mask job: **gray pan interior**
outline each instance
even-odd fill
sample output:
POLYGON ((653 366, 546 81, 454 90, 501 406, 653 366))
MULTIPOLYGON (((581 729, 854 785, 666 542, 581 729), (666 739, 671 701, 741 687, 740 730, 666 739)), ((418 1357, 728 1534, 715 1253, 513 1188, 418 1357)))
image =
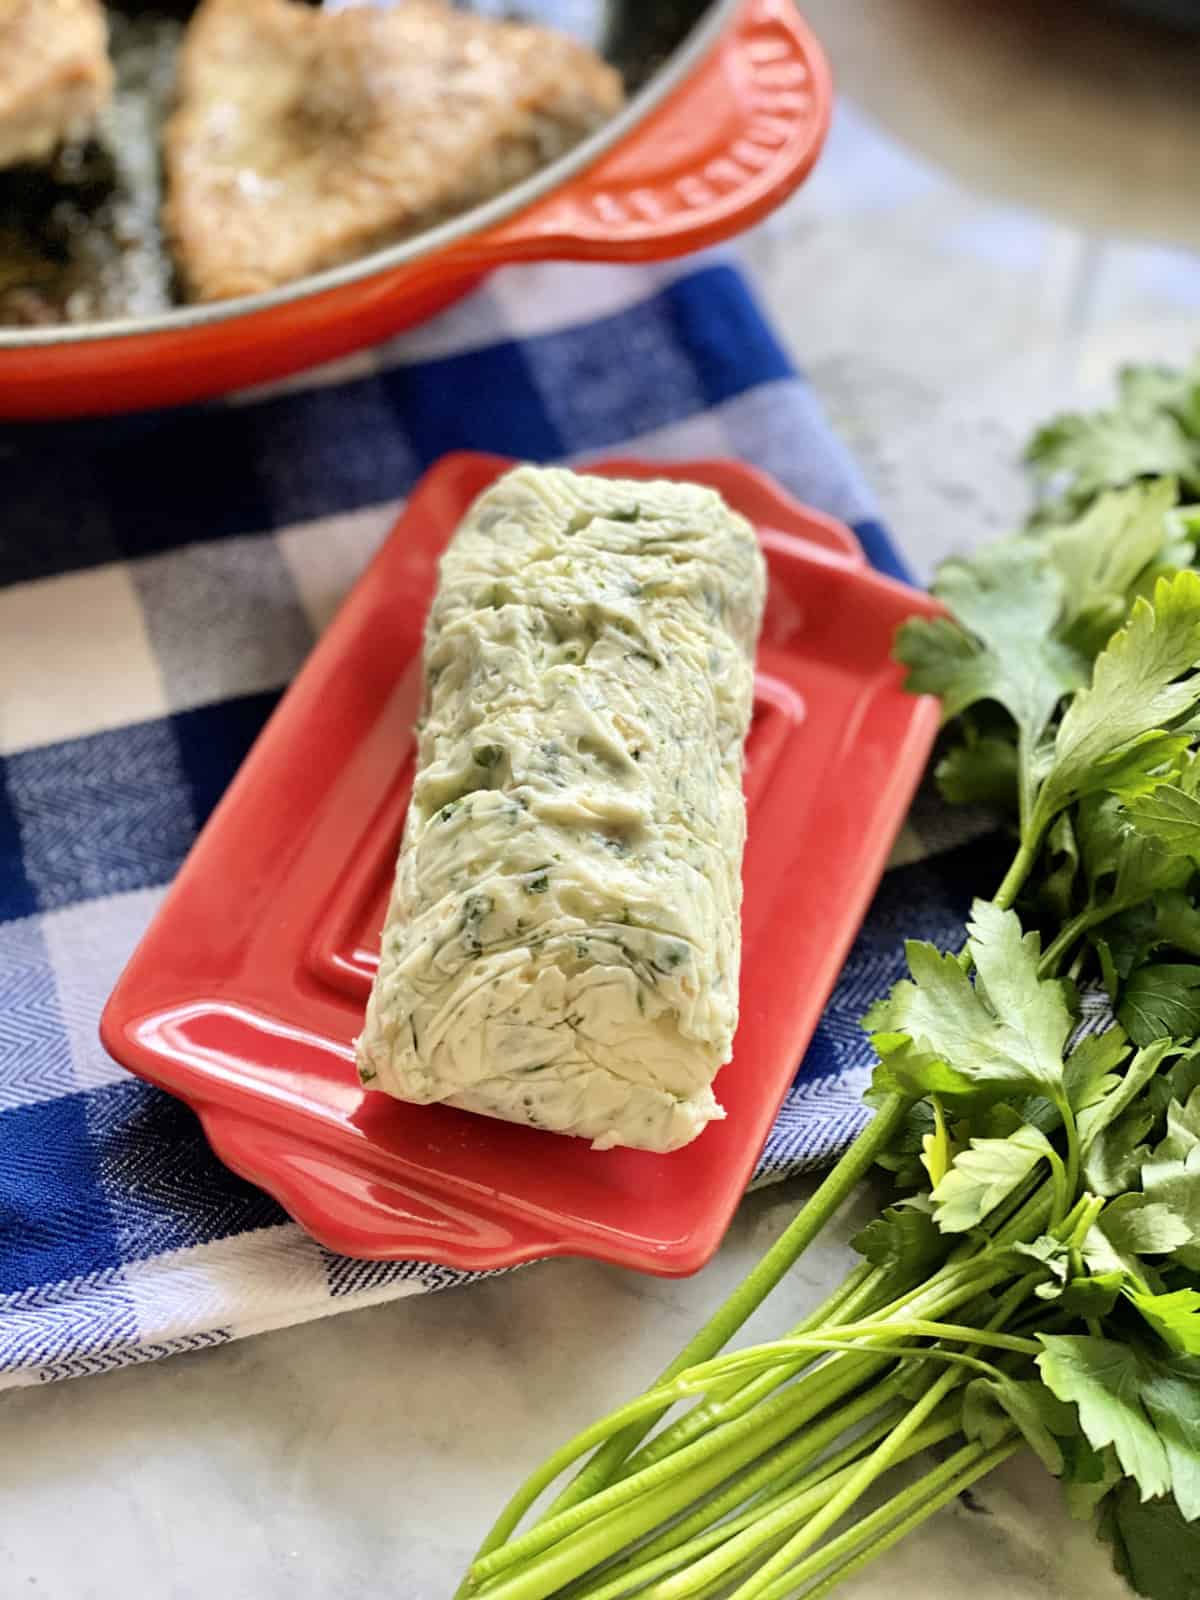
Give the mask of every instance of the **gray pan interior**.
POLYGON ((478 0, 469 8, 493 16, 517 17, 557 27, 594 46, 622 72, 630 99, 623 113, 568 155, 480 207, 382 251, 262 295, 205 306, 179 305, 169 257, 156 225, 161 192, 157 132, 170 101, 174 50, 191 5, 159 0, 157 4, 110 6, 112 49, 119 79, 115 102, 102 138, 86 150, 62 154, 52 168, 0 171, 0 349, 68 342, 217 321, 400 265, 508 216, 579 171, 641 119, 704 55, 737 5, 737 0, 478 0), (31 272, 36 286, 32 299, 28 291, 31 272))

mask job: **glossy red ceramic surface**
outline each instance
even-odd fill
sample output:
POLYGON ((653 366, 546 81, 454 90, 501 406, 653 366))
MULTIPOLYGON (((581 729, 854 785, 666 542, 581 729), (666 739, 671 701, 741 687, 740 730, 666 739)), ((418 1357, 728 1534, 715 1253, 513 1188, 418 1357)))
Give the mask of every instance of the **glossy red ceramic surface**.
POLYGON ((54 329, 0 345, 0 420, 93 415, 197 400, 291 373, 372 343, 428 318, 464 294, 489 270, 514 262, 552 259, 657 260, 707 247, 752 225, 793 191, 815 164, 828 127, 833 92, 825 56, 791 0, 743 0, 714 47, 685 80, 590 165, 514 215, 408 259, 391 260, 387 251, 272 293, 169 314, 144 326, 118 324, 59 337, 54 329))
POLYGON ((770 585, 748 749, 742 1011, 733 1060, 716 1081, 728 1118, 673 1155, 591 1150, 584 1142, 440 1107, 413 1107, 359 1087, 351 1047, 363 1014, 410 786, 422 627, 441 550, 474 497, 510 464, 496 457, 458 454, 436 465, 414 492, 400 521, 279 706, 203 833, 109 1001, 100 1032, 115 1058, 193 1105, 221 1159, 275 1196, 302 1225, 329 1247, 355 1256, 428 1258, 462 1268, 495 1268, 554 1254, 577 1254, 666 1275, 696 1271, 718 1247, 867 905, 928 754, 938 718, 935 701, 906 696, 889 652, 896 625, 907 615, 935 611, 930 599, 870 570, 848 529, 795 503, 763 476, 733 462, 599 464, 591 470, 708 482, 756 523, 768 558, 770 585))

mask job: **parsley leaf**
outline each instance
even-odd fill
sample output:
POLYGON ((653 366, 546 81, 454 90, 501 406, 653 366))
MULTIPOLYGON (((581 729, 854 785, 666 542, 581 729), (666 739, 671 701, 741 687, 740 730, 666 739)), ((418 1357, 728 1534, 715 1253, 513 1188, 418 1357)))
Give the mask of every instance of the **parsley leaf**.
MULTIPOLYGON (((1114 1002, 1119 988, 1117 977, 1127 977, 1165 938, 1169 925, 1186 937, 1191 907, 1181 889, 1195 872, 1191 863, 1154 838, 1133 828, 1116 796, 1092 795, 1081 801, 1074 814, 1087 888, 1083 917, 1086 925, 1094 929, 1103 924, 1103 936, 1092 934, 1106 988, 1114 1002), (1178 896, 1178 900, 1164 898, 1160 912, 1158 897, 1178 896)), ((1194 931, 1200 936, 1200 919, 1194 931)))
POLYGON ((1128 1245, 1121 1213, 1121 1206, 1124 1196, 1109 1206, 1088 1232, 1080 1252, 1084 1263, 1092 1277, 1104 1279, 1114 1276, 1120 1289, 1127 1285, 1157 1292, 1162 1286, 1158 1274, 1128 1245))
POLYGON ((1127 622, 1095 660, 1091 683, 1074 694, 1059 723, 1054 743, 1053 764, 1038 798, 1036 832, 1068 804, 1089 793, 1107 791, 1129 794, 1155 787, 1154 771, 1180 754, 1179 740, 1162 730, 1188 713, 1200 699, 1200 676, 1192 671, 1200 661, 1200 575, 1189 570, 1157 581, 1152 602, 1138 598, 1127 622))
POLYGON ((1185 1104, 1200 1086, 1200 1045, 1193 1045, 1190 1049, 1179 1056, 1170 1069, 1167 1080, 1172 1098, 1185 1104))
POLYGON ((1152 1199, 1136 1193, 1128 1193, 1119 1196, 1108 1206, 1096 1226, 1114 1249, 1126 1259, 1143 1255, 1170 1255, 1190 1242, 1193 1232, 1186 1219, 1169 1201, 1152 1199))
POLYGON ((996 810, 1015 808, 1018 794, 1018 756, 1016 747, 1011 738, 967 731, 972 724, 965 722, 963 741, 949 749, 935 766, 935 777, 941 794, 950 804, 986 806, 996 810))
POLYGON ((1193 1600, 1200 1591, 1200 1525, 1185 1521, 1174 1502, 1163 1498, 1142 1503, 1133 1484, 1125 1481, 1103 1502, 1098 1531, 1111 1543, 1115 1568, 1145 1600, 1193 1600))
POLYGON ((1177 1231, 1186 1232, 1186 1238, 1179 1238, 1171 1250, 1174 1259, 1189 1269, 1200 1271, 1200 1147, 1196 1147, 1184 1160, 1149 1161, 1142 1168, 1143 1196, 1129 1198, 1140 1202, 1140 1214, 1166 1212, 1173 1218, 1177 1231))
POLYGON ((1083 654, 1094 657, 1124 620, 1131 601, 1129 591, 1141 573, 1161 556, 1168 533, 1168 514, 1178 499, 1177 485, 1171 478, 1165 478, 1100 495, 1079 519, 1062 526, 1047 528, 1041 533, 1052 562, 1063 578, 1064 605, 1060 625, 1068 641, 1083 654))
POLYGON ((933 1191, 936 1223, 945 1233, 964 1232, 979 1225, 992 1210, 1011 1194, 1042 1160, 1054 1157, 1053 1147, 1041 1131, 1027 1123, 1010 1137, 1002 1139, 972 1139, 969 1148, 958 1155, 949 1171, 933 1191))
POLYGON ((1062 812, 1048 830, 1044 852, 1042 877, 1038 893, 1038 906, 1060 923, 1066 923, 1071 916, 1077 879, 1081 860, 1078 844, 1070 813, 1062 812))
POLYGON ((1123 1193, 1136 1183, 1143 1163, 1150 1153, 1149 1148, 1144 1142, 1154 1126, 1155 1118, 1152 1108, 1138 1104, 1113 1124, 1100 1130, 1088 1148, 1083 1163, 1083 1177, 1091 1193, 1108 1198, 1123 1193))
MULTIPOLYGON (((1143 1402, 1164 1446, 1171 1478, 1173 1497, 1187 1520, 1200 1519, 1200 1363, 1185 1356, 1175 1356, 1155 1363, 1143 1384, 1143 1402)), ((1182 1314, 1174 1316, 1175 1328, 1181 1327, 1182 1314)))
POLYGON ((1095 1450, 1112 1445, 1125 1472, 1134 1479, 1146 1498, 1166 1494, 1172 1487, 1166 1449, 1142 1401, 1146 1376, 1142 1360, 1131 1346, 1095 1336, 1038 1335, 1043 1348, 1036 1361, 1044 1382, 1055 1396, 1078 1407, 1080 1427, 1095 1450))
POLYGON ((1038 978, 1038 964, 1041 951, 1040 937, 1035 932, 1023 933, 1016 913, 999 909, 993 902, 976 900, 972 906, 967 945, 977 974, 976 991, 982 991, 994 1012, 1021 1036, 1028 1080, 1053 1096, 1060 1091, 1063 1075, 1063 1051, 1073 1022, 1059 983, 1038 978))
POLYGON ((1015 1425, 1049 1471, 1056 1476, 1063 1475, 1065 1463, 1061 1440, 1079 1432, 1078 1424, 1070 1407, 1058 1399, 1041 1383, 1032 1380, 1022 1381, 1003 1376, 997 1379, 975 1379, 965 1389, 963 1408, 963 1431, 969 1439, 977 1440, 989 1448, 1003 1440, 1015 1425))
POLYGON ((1126 1281, 1126 1275, 1117 1269, 1101 1273, 1092 1272, 1068 1279, 1057 1293, 1044 1292, 1049 1286, 1042 1286, 1036 1291, 1041 1298, 1053 1299, 1061 1310, 1078 1317, 1102 1318, 1110 1314, 1120 1297, 1126 1281))
POLYGON ((1114 795, 1088 795, 1075 814, 1081 857, 1088 886, 1090 908, 1104 908, 1106 915, 1138 904, 1161 890, 1179 888, 1188 881, 1194 870, 1189 862, 1181 860, 1159 840, 1133 827, 1126 809, 1114 795))
POLYGON ((1194 358, 1190 366, 1179 368, 1153 363, 1125 366, 1118 372, 1118 393, 1121 406, 1131 412, 1145 414, 1156 411, 1164 411, 1175 416, 1192 435, 1200 434, 1200 358, 1194 358))
POLYGON ((1080 1432, 1061 1442, 1064 1456, 1064 1490, 1069 1513, 1078 1520, 1091 1520, 1103 1500, 1124 1477, 1111 1447, 1101 1451, 1094 1450, 1080 1432))
POLYGON ((1115 1073, 1125 1060, 1128 1053, 1127 1039, 1121 1027, 1112 1026, 1099 1033, 1087 1035, 1078 1043, 1066 1061, 1063 1074, 1063 1083, 1067 1099, 1073 1110, 1082 1111, 1100 1102, 1119 1087, 1122 1081, 1115 1073))
POLYGON ((1177 1290, 1157 1294, 1134 1289, 1127 1292, 1127 1298, 1159 1336, 1176 1352, 1192 1355, 1200 1355, 1200 1290, 1187 1287, 1177 1290))
POLYGON ((1016 914, 977 900, 974 906, 967 945, 979 977, 974 985, 956 959, 923 942, 910 942, 906 948, 911 979, 898 982, 886 999, 873 1006, 864 1023, 881 1058, 873 1084, 875 1092, 955 1097, 1022 1089, 1058 1100, 1062 1097, 1062 1053, 1073 1022, 1060 983, 1037 978, 1040 942, 1036 933, 1023 934, 1016 914))
POLYGON ((1081 1144, 1085 1153, 1100 1133, 1125 1113, 1141 1093, 1155 1080, 1162 1062, 1174 1049, 1169 1039, 1160 1039, 1138 1051, 1115 1086, 1100 1100, 1088 1105, 1079 1114, 1078 1125, 1081 1144))
POLYGON ((941 1261, 945 1254, 946 1242, 942 1239, 931 1215, 924 1205, 902 1204, 888 1208, 850 1241, 854 1249, 873 1265, 899 1275, 919 1279, 941 1261))
POLYGON ((1097 934, 1092 934, 1091 941, 1099 963, 1101 983, 1110 1006, 1115 1006, 1119 994, 1120 979, 1115 959, 1108 940, 1097 934))
POLYGON ((1140 478, 1175 476, 1191 484, 1200 472, 1200 450, 1175 415, 1144 404, 1126 401, 1111 411, 1086 414, 1066 413, 1039 429, 1026 450, 1026 461, 1043 481, 1064 480, 1063 505, 1077 509, 1103 490, 1126 485, 1140 478))
POLYGON ((1055 1302, 1061 1310, 1080 1316, 1103 1316, 1111 1312, 1130 1277, 1120 1266, 1098 1273, 1079 1273, 1073 1251, 1064 1241, 1044 1234, 1030 1244, 1018 1244, 1012 1247, 1015 1255, 1036 1262, 1047 1274, 1045 1281, 1038 1285, 1035 1292, 1040 1299, 1055 1302))
MULTIPOLYGON (((1156 950, 1167 947, 1185 954, 1200 957, 1200 910, 1181 887, 1149 890, 1148 897, 1106 924, 1105 932, 1115 970, 1125 978, 1156 950)), ((1180 883, 1193 875, 1190 864, 1175 858, 1180 883)), ((1094 941, 1098 952, 1100 940, 1094 941)))
POLYGON ((1153 929, 1156 944, 1167 946, 1200 957, 1200 910, 1186 894, 1177 888, 1160 892, 1154 898, 1155 915, 1153 929))
MULTIPOLYGON (((1054 635, 1064 605, 1063 578, 1039 549, 1017 549, 1010 540, 979 553, 969 561, 947 561, 939 570, 933 588, 953 613, 953 618, 911 619, 899 629, 894 654, 909 670, 906 686, 913 693, 933 693, 941 698, 946 722, 983 701, 996 702, 1008 712, 1018 728, 1018 781, 1025 811, 1032 798, 1032 757, 1062 698, 1085 682, 1086 670, 1081 659, 1054 635)), ((962 792, 984 786, 979 761, 958 757, 944 776, 962 792)), ((994 764, 996 749, 990 745, 988 755, 994 764)))
POLYGON ((1175 1099, 1170 1102, 1167 1112, 1165 1136, 1153 1153, 1155 1163, 1166 1161, 1186 1161, 1191 1152, 1200 1145, 1200 1089, 1194 1089, 1185 1104, 1175 1099))
POLYGON ((1081 662, 1052 636, 1064 605, 1064 580, 1043 555, 1019 548, 1009 540, 977 553, 968 561, 950 559, 939 568, 932 590, 953 613, 953 618, 911 619, 898 633, 897 656, 911 670, 908 686, 913 692, 933 692, 942 698, 945 721, 983 700, 993 700, 1005 707, 1017 724, 1036 740, 1047 724, 1061 696, 1081 683, 1081 662))
MULTIPOLYGON (((878 1165, 889 1173, 897 1190, 921 1189, 927 1185, 927 1174, 921 1158, 925 1139, 936 1127, 931 1103, 926 1099, 917 1099, 909 1106, 902 1123, 889 1146, 878 1158, 878 1165)), ((868 1103, 872 1097, 872 1091, 868 1091, 868 1103)))
POLYGON ((1125 987, 1118 1011, 1118 1019, 1135 1043, 1145 1046, 1161 1038, 1191 1038, 1200 1032, 1200 965, 1167 963, 1143 966, 1134 971, 1125 987))
POLYGON ((1127 813, 1131 825, 1139 832, 1155 838, 1174 852, 1196 859, 1200 858, 1200 799, 1196 798, 1195 789, 1200 769, 1193 764, 1180 781, 1161 784, 1130 802, 1127 813))

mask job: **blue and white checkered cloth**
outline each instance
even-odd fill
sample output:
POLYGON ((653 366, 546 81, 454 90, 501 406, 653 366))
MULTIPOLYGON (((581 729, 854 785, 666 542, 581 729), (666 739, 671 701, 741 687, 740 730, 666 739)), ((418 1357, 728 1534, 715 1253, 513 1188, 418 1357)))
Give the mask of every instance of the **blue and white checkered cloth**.
MULTIPOLYGON (((464 1276, 429 1264, 350 1262, 308 1240, 271 1199, 219 1166, 187 1108, 127 1075, 101 1050, 96 1029, 102 1004, 200 827, 317 635, 388 528, 413 480, 446 450, 474 447, 537 460, 576 460, 618 448, 664 459, 735 454, 768 470, 799 497, 852 523, 876 566, 901 571, 864 485, 731 264, 713 258, 657 270, 577 266, 509 269, 435 324, 301 379, 201 408, 110 421, 13 429, 0 438, 3 526, 0 536, 0 1387, 100 1371, 459 1281, 464 1276)), ((857 1020, 898 972, 900 937, 922 920, 929 937, 951 940, 963 914, 958 851, 933 806, 920 804, 761 1160, 760 1181, 828 1160, 857 1129, 868 1054, 857 1020)))

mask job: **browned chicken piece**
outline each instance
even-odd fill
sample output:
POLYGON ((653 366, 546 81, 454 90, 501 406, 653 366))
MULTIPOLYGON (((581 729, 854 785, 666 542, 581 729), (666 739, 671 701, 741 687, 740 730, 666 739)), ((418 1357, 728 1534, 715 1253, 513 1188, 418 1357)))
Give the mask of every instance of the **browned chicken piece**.
POLYGON ((507 188, 573 146, 620 107, 623 89, 618 75, 584 46, 547 29, 485 19, 430 0, 404 0, 393 10, 362 6, 330 14, 290 0, 203 0, 188 29, 179 64, 177 108, 164 135, 168 194, 163 216, 186 290, 194 299, 213 300, 264 290, 403 238, 507 188))
POLYGON ((100 0, 0 0, 0 167, 47 160, 60 144, 87 134, 111 95, 112 72, 107 53, 107 28, 100 0))

